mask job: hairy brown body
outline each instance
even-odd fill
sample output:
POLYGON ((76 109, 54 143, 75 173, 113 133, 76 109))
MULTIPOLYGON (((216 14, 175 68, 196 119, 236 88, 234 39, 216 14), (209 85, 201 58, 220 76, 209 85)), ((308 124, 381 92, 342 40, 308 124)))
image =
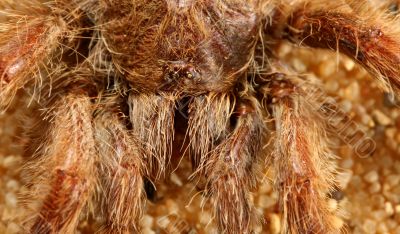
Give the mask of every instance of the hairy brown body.
POLYGON ((113 52, 113 60, 121 71, 126 74, 125 78, 141 91, 181 91, 187 93, 202 93, 212 91, 228 91, 239 78, 243 78, 243 73, 252 61, 252 51, 258 38, 261 18, 253 1, 234 1, 230 2, 216 1, 152 1, 148 2, 128 1, 124 4, 118 1, 118 3, 110 2, 104 9, 104 22, 116 22, 106 26, 105 39, 113 52), (137 10, 120 13, 115 11, 115 4, 128 9, 135 9, 137 10))
POLYGON ((276 44, 283 40, 289 40, 300 45, 337 50, 353 58, 378 78, 383 89, 400 88, 400 33, 395 31, 390 18, 376 13, 369 20, 370 13, 351 0, 333 4, 327 1, 223 0, 134 0, 34 1, 22 0, 6 7, 0 22, 0 107, 6 108, 17 90, 23 87, 34 90, 34 97, 40 104, 38 123, 32 130, 28 154, 33 157, 26 165, 28 185, 25 227, 29 233, 73 233, 82 214, 95 210, 104 220, 101 233, 135 233, 140 231, 138 223, 144 208, 147 184, 161 180, 170 173, 169 166, 176 148, 176 134, 184 132, 186 138, 182 145, 193 163, 193 177, 203 182, 204 195, 211 199, 220 233, 254 233, 254 226, 260 219, 250 199, 250 191, 258 184, 257 167, 263 159, 276 171, 275 186, 278 192, 283 222, 282 233, 329 233, 337 231, 332 224, 335 213, 328 209, 329 194, 336 188, 334 158, 327 144, 326 123, 322 117, 320 100, 310 100, 307 95, 312 86, 305 77, 293 72, 289 65, 278 60, 273 51, 276 44), (177 109, 184 101, 188 105, 178 110, 187 114, 186 118, 176 118, 177 109), (37 200, 36 206, 29 205, 37 200))

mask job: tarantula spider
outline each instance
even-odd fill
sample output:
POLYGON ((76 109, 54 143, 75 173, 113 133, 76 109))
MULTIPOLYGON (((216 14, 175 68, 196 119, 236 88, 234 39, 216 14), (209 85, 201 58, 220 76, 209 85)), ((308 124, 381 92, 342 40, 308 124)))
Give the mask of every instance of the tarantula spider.
POLYGON ((128 233, 140 231, 137 225, 145 204, 145 181, 157 181, 167 173, 173 149, 174 134, 181 130, 186 131, 186 142, 193 165, 194 176, 204 181, 204 189, 211 198, 220 233, 251 233, 253 225, 258 219, 249 198, 249 192, 256 184, 255 166, 264 152, 261 147, 273 136, 272 153, 268 158, 276 172, 275 186, 279 194, 285 233, 326 233, 334 231, 331 223, 332 215, 327 208, 327 196, 335 188, 333 158, 326 142, 325 123, 319 114, 320 106, 306 98, 307 84, 302 77, 294 73, 273 54, 276 43, 286 39, 303 46, 333 49, 348 55, 381 80, 382 87, 398 89, 400 85, 400 35, 390 18, 371 11, 367 6, 360 8, 353 2, 330 3, 326 1, 229 0, 68 0, 41 1, 19 0, 12 4, 3 3, 5 10, 1 11, 0 56, 0 105, 5 109, 18 89, 31 87, 41 106, 41 117, 33 128, 27 154, 34 155, 25 168, 29 177, 26 219, 27 233, 71 233, 76 229, 80 214, 97 206, 105 220, 102 231, 108 233, 128 233), (174 123, 176 107, 183 100, 190 101, 187 108, 188 118, 185 123, 174 123), (274 120, 274 134, 267 134, 267 123, 274 120))

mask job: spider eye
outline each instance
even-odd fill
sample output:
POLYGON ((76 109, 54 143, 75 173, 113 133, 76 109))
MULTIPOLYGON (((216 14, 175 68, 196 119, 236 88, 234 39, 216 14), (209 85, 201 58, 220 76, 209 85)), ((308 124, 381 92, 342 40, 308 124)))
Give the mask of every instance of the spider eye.
POLYGON ((186 78, 191 79, 195 81, 201 80, 200 79, 200 75, 196 70, 194 67, 191 66, 187 68, 186 74, 186 78))
POLYGON ((164 79, 168 81, 169 82, 173 81, 177 81, 181 79, 184 79, 197 81, 201 78, 199 74, 196 70, 193 65, 187 62, 183 61, 172 61, 174 62, 170 62, 170 64, 164 66, 165 76, 164 74, 164 79))

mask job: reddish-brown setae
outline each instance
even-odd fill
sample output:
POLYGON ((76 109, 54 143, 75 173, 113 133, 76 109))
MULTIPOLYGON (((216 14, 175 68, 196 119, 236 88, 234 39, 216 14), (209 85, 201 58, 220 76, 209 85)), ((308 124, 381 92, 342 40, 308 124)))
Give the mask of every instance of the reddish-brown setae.
POLYGON ((282 233, 335 233, 333 222, 335 213, 328 210, 328 197, 336 187, 334 157, 329 148, 322 104, 308 97, 311 84, 304 76, 294 73, 290 66, 278 60, 274 49, 283 39, 304 46, 332 49, 351 57, 380 80, 381 88, 397 92, 400 87, 400 33, 394 19, 350 0, 333 3, 329 1, 242 0, 19 0, 12 4, 5 3, 0 15, 0 108, 5 110, 19 88, 32 90, 33 98, 39 102, 37 123, 30 131, 31 138, 26 151, 30 159, 25 166, 28 192, 21 203, 27 210, 24 226, 27 233, 73 233, 82 214, 95 210, 97 216, 103 217, 102 233, 140 233, 139 221, 146 202, 146 184, 159 181, 171 172, 170 163, 174 152, 187 152, 193 163, 193 178, 203 183, 200 187, 211 201, 220 233, 238 234, 254 232, 255 224, 261 220, 250 198, 250 191, 258 184, 257 166, 264 160, 276 171, 275 186, 279 194, 279 203, 283 221, 282 233), (179 133, 185 135, 185 142, 179 145, 174 140, 179 133), (187 118, 177 117, 178 109, 187 118), (189 150, 178 151, 179 146, 189 150))

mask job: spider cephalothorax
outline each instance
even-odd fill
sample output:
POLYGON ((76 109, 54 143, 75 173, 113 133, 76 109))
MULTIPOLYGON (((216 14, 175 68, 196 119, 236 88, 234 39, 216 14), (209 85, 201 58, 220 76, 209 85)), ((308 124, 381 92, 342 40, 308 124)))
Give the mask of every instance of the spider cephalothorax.
POLYGON ((103 16, 99 19, 105 24, 104 31, 105 40, 113 52, 113 60, 129 82, 133 85, 147 91, 163 90, 191 92, 224 91, 230 90, 251 61, 252 51, 257 40, 260 27, 260 16, 256 11, 256 4, 251 1, 234 1, 230 2, 216 1, 203 2, 199 1, 133 1, 125 4, 122 10, 114 6, 121 4, 117 1, 103 2, 105 6, 98 15, 103 16), (171 75, 171 73, 179 74, 177 76, 171 75), (134 11, 125 9, 135 9, 134 11))
POLYGON ((140 231, 137 224, 145 204, 145 185, 161 179, 170 172, 169 166, 175 148, 184 147, 193 164, 193 178, 197 178, 205 195, 211 199, 220 233, 251 233, 255 222, 259 220, 248 193, 257 183, 256 167, 264 158, 276 172, 275 185, 280 197, 284 233, 327 233, 333 231, 332 218, 335 214, 328 211, 327 197, 335 187, 335 169, 332 162, 333 156, 328 146, 320 100, 309 98, 311 83, 304 77, 293 72, 288 65, 278 60, 273 51, 278 42, 286 40, 313 47, 334 49, 347 54, 380 79, 383 87, 398 89, 400 85, 400 40, 390 19, 350 1, 332 4, 326 1, 224 0, 138 0, 30 1, 25 0, 4 6, 0 20, 0 107, 6 107, 19 88, 32 89, 42 114, 31 131, 31 140, 27 152, 33 158, 25 166, 28 182, 26 231, 32 233, 73 233, 80 216, 87 209, 99 207, 97 215, 104 218, 103 233, 130 233, 140 231), (177 107, 184 102, 188 104, 183 109, 188 119, 175 118, 177 107), (183 133, 186 142, 174 142, 174 137, 183 133))

